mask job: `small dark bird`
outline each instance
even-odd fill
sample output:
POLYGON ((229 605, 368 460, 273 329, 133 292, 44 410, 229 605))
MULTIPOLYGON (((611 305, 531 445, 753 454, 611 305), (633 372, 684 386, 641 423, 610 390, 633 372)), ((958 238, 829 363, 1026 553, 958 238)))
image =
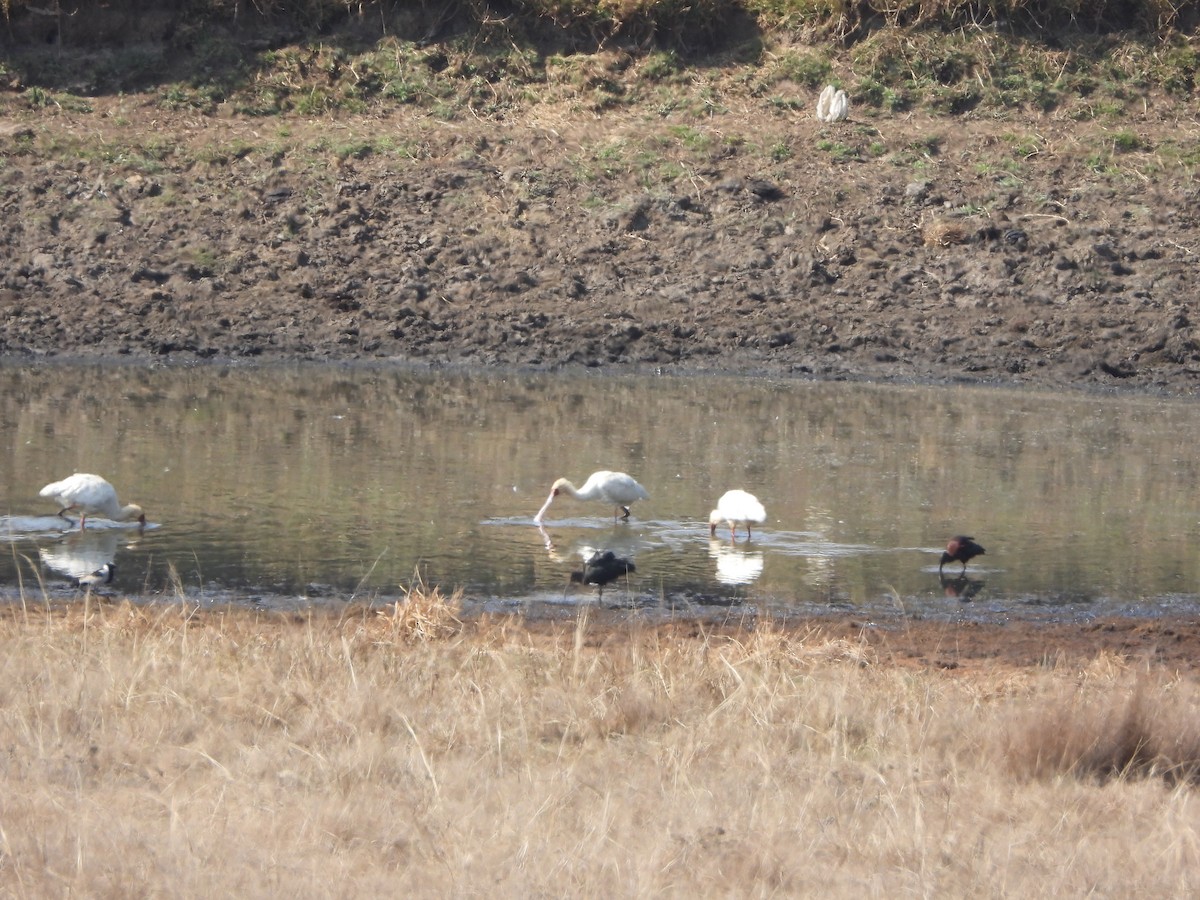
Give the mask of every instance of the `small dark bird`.
POLYGON ((115 575, 116 568, 115 563, 106 563, 94 572, 84 575, 77 579, 76 586, 83 588, 89 588, 104 584, 111 583, 115 575))
POLYGON ((939 567, 939 574, 946 562, 957 561, 962 563, 962 570, 965 574, 966 564, 974 557, 985 554, 985 549, 974 541, 973 537, 960 535, 952 538, 948 543, 942 555, 939 567))
POLYGON ((636 571, 636 567, 632 561, 616 557, 612 551, 596 551, 585 563, 582 571, 571 572, 571 582, 599 586, 598 598, 602 597, 603 586, 623 576, 636 571))

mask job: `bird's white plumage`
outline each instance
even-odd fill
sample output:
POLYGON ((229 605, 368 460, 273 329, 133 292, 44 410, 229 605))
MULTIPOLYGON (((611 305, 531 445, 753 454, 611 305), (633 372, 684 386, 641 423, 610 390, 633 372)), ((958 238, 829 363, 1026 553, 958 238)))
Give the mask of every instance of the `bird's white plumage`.
POLYGON ((628 506, 635 501, 649 498, 649 494, 633 477, 623 472, 601 470, 591 474, 581 487, 577 488, 565 478, 560 478, 554 482, 549 496, 535 517, 535 522, 540 524, 545 513, 556 496, 561 493, 566 493, 580 500, 589 501, 598 500, 623 509, 628 516, 628 506))
POLYGON ((819 121, 830 123, 844 121, 849 115, 849 99, 845 91, 836 89, 833 85, 827 85, 820 94, 817 105, 816 114, 819 121))
POLYGON ((722 521, 726 522, 731 530, 731 539, 736 538, 736 530, 739 525, 744 525, 747 529, 747 536, 750 537, 750 525, 761 524, 766 521, 766 512, 761 502, 753 495, 743 490, 735 489, 724 493, 718 501, 717 508, 712 511, 709 518, 710 533, 715 535, 717 526, 722 521))
POLYGON ((84 529, 87 516, 92 515, 118 521, 138 520, 144 524, 144 512, 137 504, 120 505, 115 488, 105 479, 97 475, 85 473, 75 473, 67 478, 42 487, 39 496, 52 499, 60 505, 60 514, 77 510, 80 514, 80 526, 84 529))

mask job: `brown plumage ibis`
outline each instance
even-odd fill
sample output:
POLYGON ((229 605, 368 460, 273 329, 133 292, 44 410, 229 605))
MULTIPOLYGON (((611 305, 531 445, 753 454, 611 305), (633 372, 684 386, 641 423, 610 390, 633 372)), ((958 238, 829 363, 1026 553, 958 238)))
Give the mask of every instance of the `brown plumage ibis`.
POLYGON ((968 562, 977 556, 985 554, 985 549, 974 541, 974 537, 959 535, 950 539, 942 555, 939 567, 939 574, 947 562, 957 561, 962 564, 962 572, 964 572, 968 562))

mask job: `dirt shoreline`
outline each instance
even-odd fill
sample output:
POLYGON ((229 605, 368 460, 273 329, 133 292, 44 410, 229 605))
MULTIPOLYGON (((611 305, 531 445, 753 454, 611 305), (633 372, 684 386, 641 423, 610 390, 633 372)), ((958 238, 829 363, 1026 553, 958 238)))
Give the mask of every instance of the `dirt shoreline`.
MULTIPOLYGON (((1200 670, 1200 623, 1188 617, 1111 617, 1052 623, 1015 619, 1003 622, 907 619, 880 623, 849 614, 844 616, 794 617, 765 623, 767 627, 811 636, 814 642, 843 641, 847 658, 861 658, 864 663, 939 670, 969 676, 979 672, 1032 667, 1070 669, 1086 665, 1103 656, 1117 665, 1161 668, 1183 674, 1200 670)), ((701 639, 707 635, 736 636, 741 629, 756 627, 753 621, 746 625, 683 621, 655 626, 638 625, 617 617, 590 618, 591 643, 602 642, 633 629, 658 628, 666 638, 701 639)), ((522 624, 534 633, 555 632, 571 624, 536 622, 522 624)))
MULTIPOLYGON (((463 616, 458 624, 445 632, 442 639, 486 633, 491 641, 503 634, 518 642, 599 647, 652 633, 664 641, 746 640, 753 632, 765 629, 801 639, 812 646, 841 647, 840 658, 863 665, 932 670, 963 678, 1030 669, 1080 671, 1102 660, 1113 667, 1159 671, 1188 676, 1200 673, 1200 622, 1193 617, 1156 615, 1152 617, 1111 616, 1055 622, 1014 619, 1004 621, 898 618, 881 621, 850 613, 813 616, 698 618, 648 619, 635 611, 587 606, 543 616, 487 613, 463 616)), ((212 618, 226 623, 268 621, 282 628, 335 628, 349 619, 378 616, 380 609, 353 604, 324 603, 290 610, 266 609, 234 604, 192 608, 187 617, 194 626, 212 618)), ((61 618, 78 615, 80 603, 56 600, 46 604, 0 603, 0 617, 28 619, 40 611, 61 618)), ((92 612, 103 617, 106 609, 123 602, 115 598, 93 597, 92 612)), ((132 598, 137 606, 159 606, 162 599, 132 598)))

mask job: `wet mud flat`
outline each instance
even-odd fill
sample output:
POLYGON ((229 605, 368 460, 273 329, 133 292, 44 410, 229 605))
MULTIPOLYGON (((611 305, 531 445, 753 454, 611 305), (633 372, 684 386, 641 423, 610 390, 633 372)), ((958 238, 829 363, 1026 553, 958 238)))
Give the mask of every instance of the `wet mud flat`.
MULTIPOLYGON (((1013 619, 1006 621, 866 617, 841 613, 817 616, 799 615, 777 618, 738 614, 731 610, 724 614, 649 623, 630 615, 626 609, 590 609, 585 617, 586 640, 593 645, 620 639, 631 630, 657 629, 665 637, 678 636, 701 640, 707 635, 735 635, 761 628, 811 636, 814 641, 843 640, 849 657, 860 659, 863 664, 882 664, 968 673, 1010 667, 1071 668, 1081 666, 1101 656, 1110 656, 1114 661, 1187 673, 1200 669, 1200 618, 1189 616, 1167 616, 1143 619, 1121 616, 1054 622, 1013 619)), ((554 634, 577 626, 579 611, 524 619, 520 625, 532 634, 554 634)))

